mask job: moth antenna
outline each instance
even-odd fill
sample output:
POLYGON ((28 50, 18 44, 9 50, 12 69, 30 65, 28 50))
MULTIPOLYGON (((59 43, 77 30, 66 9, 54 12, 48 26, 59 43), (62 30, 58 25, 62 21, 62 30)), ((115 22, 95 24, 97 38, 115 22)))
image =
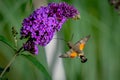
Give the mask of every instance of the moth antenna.
POLYGON ((67 43, 69 41, 64 40, 66 39, 58 38, 52 38, 55 39, 62 40, 66 42, 67 43))
POLYGON ((70 41, 72 41, 72 40, 74 36, 74 34, 72 34, 70 41))
POLYGON ((68 41, 62 38, 52 38, 55 39, 61 40, 65 41, 65 42, 68 46, 70 49, 72 45, 70 41, 73 39, 74 35, 75 34, 72 34, 71 39, 68 41))

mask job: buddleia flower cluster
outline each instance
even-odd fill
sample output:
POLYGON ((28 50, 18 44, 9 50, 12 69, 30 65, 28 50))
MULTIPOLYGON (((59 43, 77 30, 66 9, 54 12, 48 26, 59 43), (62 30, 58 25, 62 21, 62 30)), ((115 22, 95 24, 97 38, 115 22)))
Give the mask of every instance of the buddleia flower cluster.
POLYGON ((33 12, 30 16, 24 19, 22 24, 21 33, 20 31, 21 35, 21 39, 23 39, 27 38, 28 40, 27 42, 23 44, 23 47, 25 51, 28 51, 32 53, 33 54, 38 54, 38 47, 37 47, 38 45, 43 46, 45 46, 52 40, 53 36, 55 33, 56 32, 61 30, 62 26, 66 21, 66 20, 70 18, 74 18, 79 16, 79 13, 77 9, 70 5, 64 2, 60 2, 62 3, 51 3, 46 6, 43 6, 39 8, 34 11, 33 12))

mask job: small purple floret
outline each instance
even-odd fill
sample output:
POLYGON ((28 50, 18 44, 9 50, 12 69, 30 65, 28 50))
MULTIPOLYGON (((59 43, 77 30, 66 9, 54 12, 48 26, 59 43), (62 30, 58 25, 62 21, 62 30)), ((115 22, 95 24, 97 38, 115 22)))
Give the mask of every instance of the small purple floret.
POLYGON ((28 51, 33 54, 38 54, 38 48, 36 44, 31 40, 28 41, 24 44, 23 45, 24 50, 27 51, 28 51))
POLYGON ((34 54, 37 54, 38 52, 38 50, 37 45, 44 46, 45 46, 50 42, 53 37, 53 36, 56 31, 60 31, 60 28, 61 30, 63 24, 65 23, 68 18, 72 18, 79 14, 79 12, 72 6, 71 6, 64 2, 60 2, 62 3, 53 3, 47 4, 49 5, 45 7, 43 6, 36 10, 28 17, 24 19, 22 25, 23 25, 21 29, 21 39, 27 38, 31 39, 27 41, 24 45, 24 50, 28 51, 34 54))

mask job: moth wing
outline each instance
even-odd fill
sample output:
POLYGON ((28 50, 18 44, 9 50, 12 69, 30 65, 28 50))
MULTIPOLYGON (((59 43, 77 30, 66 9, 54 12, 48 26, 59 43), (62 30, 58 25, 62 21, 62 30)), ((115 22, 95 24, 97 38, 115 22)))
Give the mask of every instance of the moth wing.
POLYGON ((76 42, 75 46, 75 50, 76 48, 79 52, 78 53, 82 51, 84 49, 85 45, 89 39, 90 37, 90 35, 89 35, 85 37, 80 40, 81 41, 76 42))
POLYGON ((87 36, 83 38, 74 44, 76 45, 80 44, 79 45, 83 43, 86 44, 87 40, 88 41, 90 37, 90 35, 87 36))
POLYGON ((78 54, 72 49, 70 49, 70 50, 66 52, 66 53, 61 55, 61 56, 58 57, 62 58, 74 58, 78 56, 78 54))

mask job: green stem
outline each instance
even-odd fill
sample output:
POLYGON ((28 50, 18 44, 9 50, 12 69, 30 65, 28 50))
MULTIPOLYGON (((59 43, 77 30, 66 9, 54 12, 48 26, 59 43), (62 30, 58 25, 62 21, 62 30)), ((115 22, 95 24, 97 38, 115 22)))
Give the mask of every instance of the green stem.
POLYGON ((18 56, 20 52, 23 48, 22 46, 15 54, 8 64, 6 66, 0 75, 0 78, 2 78, 2 77, 6 71, 11 65, 14 61, 17 56, 18 56))

